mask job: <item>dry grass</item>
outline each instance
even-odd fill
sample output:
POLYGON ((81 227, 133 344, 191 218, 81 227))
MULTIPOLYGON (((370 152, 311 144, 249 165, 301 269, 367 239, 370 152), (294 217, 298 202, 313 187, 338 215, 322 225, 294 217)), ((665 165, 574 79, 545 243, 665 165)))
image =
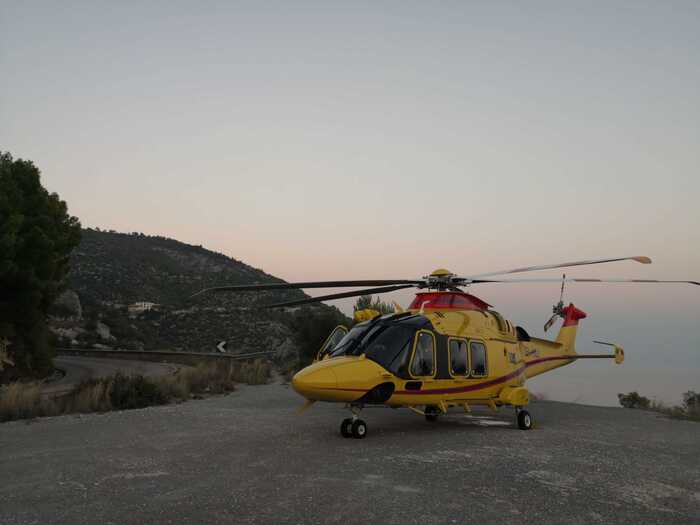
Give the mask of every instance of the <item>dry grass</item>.
POLYGON ((260 359, 251 362, 201 363, 195 367, 182 367, 175 374, 153 378, 138 376, 127 376, 119 374, 110 377, 83 382, 68 394, 56 399, 42 399, 40 383, 14 383, 0 387, 0 421, 6 421, 71 413, 86 413, 135 408, 162 404, 172 401, 183 401, 202 394, 223 394, 235 390, 235 383, 264 384, 268 382, 271 372, 270 363, 260 359))
POLYGON ((233 368, 232 376, 235 381, 252 385, 266 384, 269 380, 271 373, 271 367, 268 361, 258 359, 253 361, 238 363, 233 368))
POLYGON ((0 421, 7 421, 15 419, 22 419, 34 416, 40 404, 40 384, 35 382, 29 383, 24 383, 16 382, 0 387, 0 421))
POLYGON ((89 381, 79 385, 67 396, 59 400, 63 406, 62 413, 80 413, 103 412, 112 410, 111 396, 110 395, 113 384, 113 378, 108 378, 104 380, 89 381))

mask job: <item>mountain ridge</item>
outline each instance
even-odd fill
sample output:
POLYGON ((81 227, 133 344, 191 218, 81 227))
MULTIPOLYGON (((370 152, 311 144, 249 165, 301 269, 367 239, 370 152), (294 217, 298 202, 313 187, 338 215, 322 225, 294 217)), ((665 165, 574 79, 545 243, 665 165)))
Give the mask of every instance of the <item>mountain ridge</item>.
MULTIPOLYGON (((50 323, 59 345, 80 348, 108 348, 138 350, 215 351, 218 342, 226 341, 230 352, 244 352, 277 349, 280 358, 289 358, 298 354, 298 345, 295 341, 295 324, 299 321, 297 309, 263 309, 259 307, 270 303, 309 297, 300 290, 271 291, 256 293, 220 293, 204 294, 192 300, 190 296, 200 290, 214 286, 261 283, 281 283, 285 281, 227 255, 165 237, 88 228, 83 230, 81 243, 71 256, 71 269, 67 279, 67 290, 53 307, 50 323), (129 305, 140 303, 155 303, 155 307, 141 311, 129 310, 129 305)), ((336 308, 320 304, 306 310, 343 320, 347 319, 336 308)))

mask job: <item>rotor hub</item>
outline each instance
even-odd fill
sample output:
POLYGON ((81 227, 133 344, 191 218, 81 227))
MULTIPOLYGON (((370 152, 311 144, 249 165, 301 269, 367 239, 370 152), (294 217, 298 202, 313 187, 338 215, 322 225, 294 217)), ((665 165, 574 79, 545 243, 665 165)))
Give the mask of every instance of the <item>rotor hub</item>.
POLYGON ((455 274, 448 270, 443 268, 435 269, 430 275, 423 277, 424 283, 418 287, 421 288, 435 289, 439 291, 445 291, 449 290, 454 291, 461 291, 456 287, 465 285, 463 278, 458 278, 455 274))

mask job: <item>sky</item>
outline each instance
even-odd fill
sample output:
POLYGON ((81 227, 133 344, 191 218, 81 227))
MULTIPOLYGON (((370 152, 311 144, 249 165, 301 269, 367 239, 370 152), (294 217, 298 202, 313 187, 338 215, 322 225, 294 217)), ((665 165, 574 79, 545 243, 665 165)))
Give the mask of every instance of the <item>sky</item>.
MULTIPOLYGON (((611 256, 649 255, 655 264, 618 263, 566 272, 571 276, 700 279, 700 4, 696 2, 142 2, 4 2, 0 6, 0 149, 37 163, 46 187, 59 193, 85 226, 162 235, 222 252, 289 281, 304 280, 420 277, 441 266, 463 275, 526 265, 611 256)), ((569 286, 565 296, 590 314, 582 324, 580 350, 595 351, 589 340, 608 337, 627 348, 627 362, 619 367, 600 361, 576 364, 533 381, 531 388, 555 399, 615 405, 615 392, 634 389, 667 402, 678 401, 683 390, 700 390, 700 288, 677 285, 576 285, 569 286)), ((558 284, 546 285, 487 285, 470 290, 537 336, 559 295, 558 284)), ((386 297, 407 305, 413 292, 397 292, 386 297)), ((333 302, 348 313, 352 300, 333 302)))

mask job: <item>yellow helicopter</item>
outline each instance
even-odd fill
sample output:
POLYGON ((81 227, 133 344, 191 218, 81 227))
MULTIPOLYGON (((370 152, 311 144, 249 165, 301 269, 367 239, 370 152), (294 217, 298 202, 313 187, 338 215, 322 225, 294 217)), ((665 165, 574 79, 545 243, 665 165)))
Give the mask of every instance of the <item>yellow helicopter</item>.
POLYGON ((413 287, 420 290, 406 310, 397 307, 397 313, 382 315, 369 309, 356 312, 357 324, 349 330, 343 326, 335 328, 321 348, 315 361, 292 377, 293 388, 307 400, 303 410, 318 401, 342 403, 353 413, 340 424, 343 437, 365 438, 368 425, 358 416, 365 405, 385 405, 393 408, 406 407, 432 421, 452 407, 460 407, 468 413, 473 406, 487 406, 494 410, 504 406, 514 407, 517 427, 524 430, 532 429, 534 419, 525 408, 531 398, 524 385, 527 379, 582 359, 610 358, 620 365, 624 359, 624 350, 616 344, 596 341, 614 348, 613 354, 582 355, 576 352, 575 345, 578 323, 587 315, 571 303, 565 307, 563 301, 564 283, 571 282, 685 283, 699 285, 697 281, 668 281, 637 279, 562 278, 561 296, 544 328, 548 330, 559 317, 564 320, 555 341, 531 337, 525 329, 510 322, 476 296, 463 292, 460 287, 484 283, 529 282, 560 282, 559 278, 513 279, 493 278, 501 275, 630 260, 645 264, 652 263, 648 257, 637 256, 571 262, 522 268, 463 277, 441 268, 420 279, 409 280, 403 279, 260 284, 209 288, 195 295, 207 292, 239 292, 303 288, 374 287, 269 305, 267 307, 288 307, 328 300, 388 292, 413 287))

